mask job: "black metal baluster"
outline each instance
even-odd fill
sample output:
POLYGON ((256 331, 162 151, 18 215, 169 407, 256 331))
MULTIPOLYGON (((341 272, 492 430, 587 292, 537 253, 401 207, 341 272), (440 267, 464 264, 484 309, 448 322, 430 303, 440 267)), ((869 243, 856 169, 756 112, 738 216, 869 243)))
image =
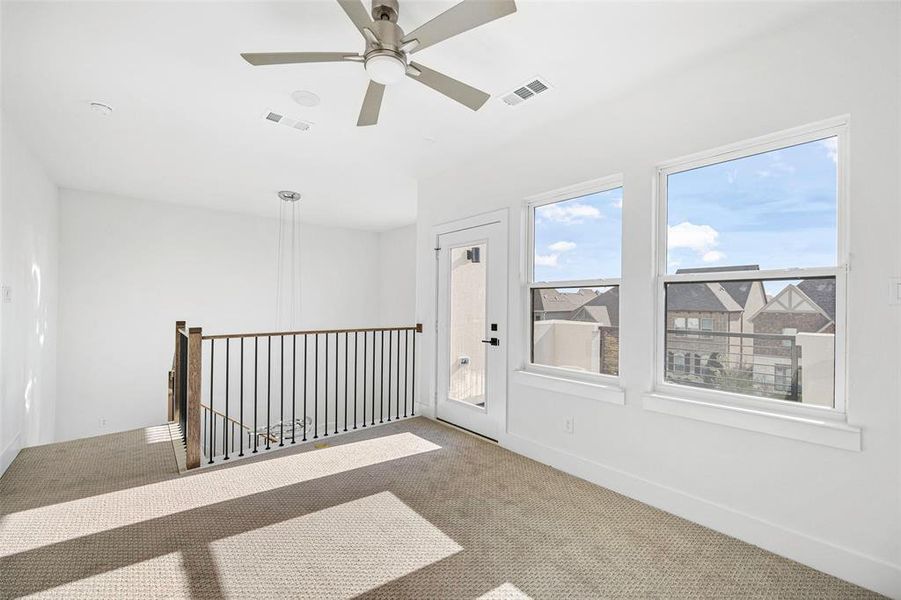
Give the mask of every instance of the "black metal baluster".
POLYGON ((284 447, 284 368, 284 335, 280 335, 280 385, 281 389, 280 394, 280 431, 279 446, 284 447))
POLYGON ((355 334, 354 371, 354 383, 355 381, 354 390, 354 422, 353 429, 357 429, 357 408, 358 386, 359 382, 358 373, 358 332, 354 332, 355 334))
POLYGON ((339 338, 339 334, 337 331, 335 334, 336 339, 335 344, 335 389, 334 393, 335 399, 334 413, 335 417, 335 425, 334 434, 338 434, 338 412, 339 390, 339 347, 340 343, 339 338))
POLYGON ((412 350, 412 365, 411 388, 411 416, 415 416, 416 386, 415 371, 416 373, 416 339, 418 331, 414 330, 412 333, 412 339, 413 343, 412 350))
POLYGON ((397 330, 397 346, 396 369, 396 385, 395 396, 396 420, 400 420, 400 393, 401 389, 400 368, 400 360, 401 352, 400 354, 401 344, 401 331, 397 330))
MULTIPOLYGON (((380 417, 379 422, 382 423, 384 422, 384 353, 385 348, 384 339, 384 329, 381 333, 381 337, 380 376, 380 417)), ((389 366, 389 374, 390 372, 390 364, 389 366)), ((389 414, 389 421, 390 419, 390 412, 389 414)), ((390 400, 390 394, 389 396, 389 402, 390 400)))
POLYGON ((210 449, 209 464, 213 464, 215 429, 215 425, 213 408, 214 368, 214 354, 215 340, 211 338, 210 369, 210 449))
POLYGON ((371 388, 372 392, 371 407, 371 421, 370 425, 375 425, 375 412, 376 390, 375 386, 376 372, 376 331, 373 331, 373 344, 372 367, 372 384, 371 388))
POLYGON ((362 407, 363 411, 362 418, 362 427, 366 427, 366 402, 367 380, 367 376, 368 332, 364 331, 364 350, 363 363, 364 367, 363 376, 363 396, 362 407))
POLYGON ((345 373, 344 406, 344 427, 343 431, 347 432, 348 416, 348 332, 345 331, 345 338, 344 342, 345 348, 345 361, 344 359, 345 373))
POLYGON ((296 424, 296 334, 292 334, 292 339, 292 439, 291 443, 295 444, 296 424))
POLYGON ((271 335, 267 337, 267 400, 266 443, 266 451, 271 449, 270 441, 271 420, 271 335))
POLYGON ((223 424, 224 450, 224 460, 228 460, 228 437, 229 439, 228 430, 229 398, 230 350, 230 338, 226 338, 226 368, 225 391, 225 414, 223 424))
POLYGON ((409 345, 409 337, 410 333, 409 330, 405 330, 404 335, 404 391, 403 395, 404 399, 404 418, 408 416, 407 410, 408 386, 408 365, 409 359, 408 355, 409 345))
POLYGON ((318 439, 318 362, 318 358, 319 334, 315 334, 314 337, 315 341, 314 352, 314 424, 314 439, 318 439))
POLYGON ((304 333, 304 349, 303 372, 303 432, 302 441, 307 441, 307 390, 308 386, 307 377, 307 360, 308 336, 304 333))
POLYGON ((391 422, 391 399, 392 377, 392 365, 391 367, 393 351, 393 331, 388 331, 389 342, 388 343, 388 414, 388 422, 391 422))
POLYGON ((328 333, 325 333, 325 356, 324 379, 324 432, 323 437, 328 437, 328 381, 329 371, 328 366, 329 360, 329 337, 328 333))
POLYGON ((239 405, 239 419, 240 423, 239 434, 239 457, 243 457, 244 453, 243 452, 244 447, 243 438, 244 433, 243 412, 244 375, 243 371, 244 359, 244 338, 240 337, 240 382, 239 405))
POLYGON ((258 337, 254 335, 254 411, 253 420, 254 424, 253 433, 253 453, 257 453, 258 449, 258 337))

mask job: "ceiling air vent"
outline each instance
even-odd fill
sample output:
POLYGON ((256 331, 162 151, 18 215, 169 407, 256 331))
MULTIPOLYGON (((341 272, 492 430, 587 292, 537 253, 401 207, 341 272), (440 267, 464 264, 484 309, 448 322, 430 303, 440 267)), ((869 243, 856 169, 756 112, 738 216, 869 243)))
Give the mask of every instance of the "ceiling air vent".
POLYGON ((510 106, 515 106, 538 95, 550 89, 549 83, 542 79, 537 77, 532 80, 517 88, 509 93, 502 96, 501 99, 504 103, 510 106))
POLYGON ((284 126, 303 131, 307 131, 311 128, 312 123, 307 121, 287 116, 272 111, 268 111, 262 116, 267 120, 284 126))

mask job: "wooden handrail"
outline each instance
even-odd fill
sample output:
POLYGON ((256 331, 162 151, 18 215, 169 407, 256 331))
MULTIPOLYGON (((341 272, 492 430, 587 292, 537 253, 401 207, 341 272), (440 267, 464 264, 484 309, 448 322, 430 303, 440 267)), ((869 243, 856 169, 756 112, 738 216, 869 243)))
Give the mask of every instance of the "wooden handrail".
POLYGON ((227 420, 252 433, 260 437, 268 438, 270 442, 277 442, 279 439, 271 435, 255 432, 248 426, 233 418, 225 415, 221 412, 211 408, 207 405, 201 403, 201 407, 212 412, 216 415, 222 417, 227 420))
POLYGON ((203 340, 216 339, 224 339, 229 338, 234 339, 260 337, 271 337, 301 335, 328 334, 339 333, 381 332, 388 331, 414 331, 418 333, 422 333, 422 324, 418 324, 414 326, 388 327, 364 328, 309 330, 270 332, 244 333, 208 335, 201 336, 203 340))

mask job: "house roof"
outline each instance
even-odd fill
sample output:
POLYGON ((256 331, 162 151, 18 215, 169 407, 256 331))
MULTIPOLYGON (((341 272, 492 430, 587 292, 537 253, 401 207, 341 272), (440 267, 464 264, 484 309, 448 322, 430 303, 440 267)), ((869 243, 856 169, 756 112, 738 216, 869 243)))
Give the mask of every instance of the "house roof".
POLYGON ((603 293, 595 296, 594 298, 584 304, 573 316, 574 320, 591 322, 595 322, 604 325, 619 326, 619 287, 615 286, 603 293))
POLYGON ((831 322, 835 321, 835 279, 807 279, 795 284, 786 285, 780 292, 768 300, 767 304, 753 315, 750 320, 756 319, 759 315, 769 312, 798 313, 807 312, 819 312, 831 322))
POLYGON ((822 309, 828 316, 831 320, 835 320, 836 283, 833 277, 828 279, 807 279, 800 282, 797 287, 822 309))
POLYGON ((573 316, 573 320, 577 321, 597 323, 601 325, 610 326, 612 324, 607 306, 587 306, 587 305, 580 308, 573 316))
MULTIPOLYGON (((720 283, 721 287, 732 297, 732 299, 742 307, 746 305, 749 296, 753 285, 753 281, 743 280, 745 281, 725 281, 720 283)), ((759 271, 759 265, 754 264, 752 265, 739 265, 699 268, 677 269, 676 274, 691 273, 714 273, 730 271, 759 271)))
POLYGON ((562 292, 556 289, 539 289, 534 301, 533 310, 539 312, 568 312, 576 310, 599 295, 594 291, 589 289, 581 289, 576 292, 562 292))
POLYGON ((743 308, 728 292, 719 282, 710 282, 706 283, 669 283, 666 288, 667 310, 672 311, 717 312, 741 312, 743 308))

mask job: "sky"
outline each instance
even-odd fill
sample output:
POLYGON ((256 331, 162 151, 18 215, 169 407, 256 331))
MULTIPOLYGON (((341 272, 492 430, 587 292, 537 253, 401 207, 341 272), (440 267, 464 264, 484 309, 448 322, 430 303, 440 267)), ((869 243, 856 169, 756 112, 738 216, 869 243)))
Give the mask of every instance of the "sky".
POLYGON ((836 168, 836 137, 820 140, 670 175, 667 182, 668 224, 668 272, 673 273, 679 268, 757 264, 763 269, 834 266, 836 262, 837 173, 836 168))
MULTIPOLYGON (((668 272, 673 274, 677 269, 748 264, 758 264, 761 269, 831 266, 836 265, 837 170, 836 138, 832 137, 670 175, 667 182, 668 272)), ((554 281, 621 277, 621 256, 623 187, 535 208, 535 281, 554 281)))
POLYGON ((623 188, 614 189, 535 208, 535 281, 550 281, 613 278, 621 276, 621 253, 623 188))

